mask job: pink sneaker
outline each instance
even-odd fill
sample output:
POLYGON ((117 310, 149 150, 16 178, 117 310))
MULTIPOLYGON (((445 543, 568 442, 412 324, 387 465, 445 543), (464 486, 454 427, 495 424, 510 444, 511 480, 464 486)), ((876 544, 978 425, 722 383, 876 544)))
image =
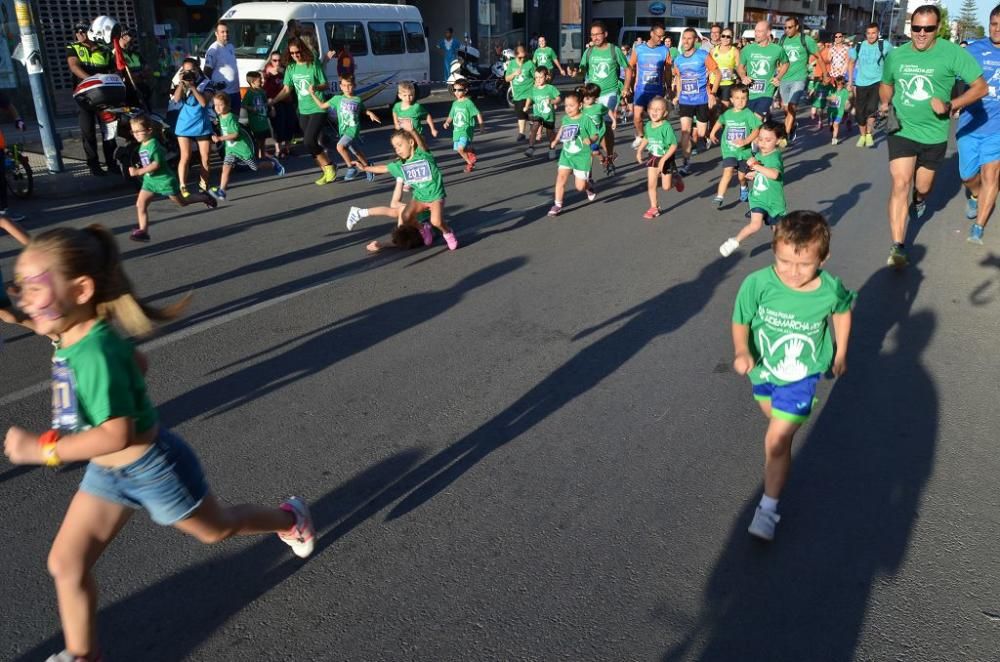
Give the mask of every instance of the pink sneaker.
POLYGON ((434 238, 432 230, 431 225, 427 223, 421 223, 419 230, 425 246, 430 246, 433 244, 434 238))
POLYGON ((658 217, 660 214, 660 210, 655 207, 651 207, 644 213, 643 218, 646 219, 652 219, 658 217))
POLYGON ((443 233, 443 235, 449 250, 453 250, 458 249, 459 243, 453 232, 443 233))
POLYGON ((289 512, 294 516, 295 522, 292 528, 287 531, 278 533, 280 539, 291 547, 296 556, 306 559, 313 551, 315 539, 315 532, 308 506, 301 498, 292 496, 279 506, 284 511, 289 512))

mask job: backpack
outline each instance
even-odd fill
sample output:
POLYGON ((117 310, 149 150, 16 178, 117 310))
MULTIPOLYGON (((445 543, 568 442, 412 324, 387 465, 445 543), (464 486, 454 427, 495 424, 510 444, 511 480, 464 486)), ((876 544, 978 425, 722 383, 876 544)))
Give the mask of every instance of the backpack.
MULTIPOLYGON (((885 60, 884 40, 880 39, 876 42, 878 43, 879 55, 877 63, 880 67, 885 60)), ((854 45, 854 60, 856 61, 859 59, 861 46, 863 42, 854 45)))

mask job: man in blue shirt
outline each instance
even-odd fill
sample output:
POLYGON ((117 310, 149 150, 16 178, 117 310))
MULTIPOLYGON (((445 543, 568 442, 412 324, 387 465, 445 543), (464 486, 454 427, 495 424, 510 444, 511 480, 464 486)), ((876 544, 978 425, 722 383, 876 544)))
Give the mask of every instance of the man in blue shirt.
POLYGON ((460 44, 458 40, 453 38, 453 29, 449 26, 445 31, 444 38, 438 42, 436 46, 443 51, 443 63, 444 71, 442 80, 447 81, 449 80, 452 63, 455 60, 460 44))
POLYGON ((959 153, 959 173, 969 193, 965 217, 973 221, 968 236, 968 242, 981 244, 985 227, 994 208, 1000 186, 1000 4, 990 14, 988 36, 970 43, 966 49, 980 65, 988 86, 987 95, 961 111, 956 134, 959 153))
POLYGON ((879 103, 879 88, 882 78, 885 59, 893 47, 888 41, 879 39, 879 27, 875 22, 867 26, 865 40, 853 47, 850 51, 851 64, 854 69, 854 90, 856 118, 860 133, 856 146, 861 147, 874 147, 874 126, 879 103))

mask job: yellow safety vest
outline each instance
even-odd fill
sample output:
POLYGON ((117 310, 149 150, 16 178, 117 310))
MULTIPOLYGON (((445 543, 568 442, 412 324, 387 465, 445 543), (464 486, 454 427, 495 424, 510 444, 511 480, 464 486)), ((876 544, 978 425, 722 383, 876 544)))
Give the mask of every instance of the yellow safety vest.
POLYGON ((79 59, 81 67, 90 75, 109 72, 112 68, 111 55, 110 51, 99 46, 92 48, 88 48, 85 44, 78 42, 67 45, 67 56, 74 56, 79 59))

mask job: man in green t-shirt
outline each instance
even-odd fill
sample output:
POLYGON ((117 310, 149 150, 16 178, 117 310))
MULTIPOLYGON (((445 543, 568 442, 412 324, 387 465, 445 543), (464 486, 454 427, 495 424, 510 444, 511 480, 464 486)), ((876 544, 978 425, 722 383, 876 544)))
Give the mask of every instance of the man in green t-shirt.
POLYGON ((547 46, 547 39, 543 36, 538 36, 538 46, 532 55, 532 59, 536 67, 544 67, 550 71, 554 68, 558 70, 561 75, 566 76, 566 71, 562 66, 555 52, 551 47, 547 46))
POLYGON ((785 110, 785 132, 789 142, 793 141, 796 130, 795 117, 797 109, 805 97, 808 73, 819 58, 819 49, 814 39, 802 33, 798 18, 791 16, 785 20, 785 32, 778 44, 784 49, 788 64, 787 69, 782 77, 779 91, 785 110))
POLYGON ((755 42, 742 50, 737 71, 744 85, 748 86, 750 93, 748 107, 763 120, 768 118, 775 90, 780 83, 789 66, 788 58, 784 49, 772 41, 770 27, 767 21, 759 21, 755 27, 755 42))
POLYGON ((945 157, 950 128, 950 116, 987 95, 988 88, 980 66, 972 56, 956 44, 936 37, 941 20, 941 11, 936 5, 923 5, 911 15, 912 42, 889 51, 885 61, 880 89, 881 112, 889 112, 890 102, 894 111, 887 122, 889 165, 892 184, 890 191, 888 215, 892 245, 886 264, 897 269, 903 269, 908 262, 905 252, 905 243, 910 190, 913 190, 913 208, 916 219, 922 217, 926 210, 926 199, 932 187, 936 170, 945 157), (957 77, 969 84, 968 90, 954 99, 949 98, 957 77))
MULTIPOLYGON (((586 82, 592 82, 600 87, 601 95, 597 102, 605 105, 612 114, 616 111, 623 82, 619 74, 628 68, 628 62, 621 48, 607 41, 607 29, 603 22, 596 21, 591 24, 589 33, 592 44, 583 52, 578 69, 570 72, 573 77, 580 72, 584 73, 586 82)), ((606 131, 603 140, 606 154, 614 154, 614 131, 606 131)))

